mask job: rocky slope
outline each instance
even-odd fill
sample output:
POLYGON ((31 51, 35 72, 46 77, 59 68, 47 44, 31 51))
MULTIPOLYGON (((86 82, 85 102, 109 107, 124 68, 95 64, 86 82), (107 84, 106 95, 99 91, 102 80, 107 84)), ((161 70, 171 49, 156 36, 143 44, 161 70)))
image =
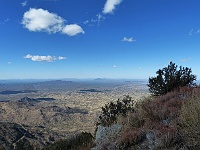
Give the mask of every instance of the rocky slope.
POLYGON ((0 117, 2 122, 0 122, 0 147, 7 149, 20 149, 16 147, 19 146, 24 147, 24 149, 30 149, 33 145, 34 149, 40 149, 45 146, 59 139, 67 138, 81 131, 85 130, 89 132, 91 126, 94 126, 93 122, 90 120, 92 116, 86 110, 82 110, 77 108, 65 107, 67 108, 62 108, 58 106, 47 106, 43 107, 43 106, 36 105, 35 100, 26 97, 18 101, 1 102, 0 109, 0 117))
POLYGON ((4 149, 8 150, 13 149, 42 149, 44 146, 49 144, 61 138, 63 138, 63 136, 58 134, 59 133, 53 132, 51 131, 42 126, 30 126, 18 124, 16 123, 0 122, 0 149, 4 149))

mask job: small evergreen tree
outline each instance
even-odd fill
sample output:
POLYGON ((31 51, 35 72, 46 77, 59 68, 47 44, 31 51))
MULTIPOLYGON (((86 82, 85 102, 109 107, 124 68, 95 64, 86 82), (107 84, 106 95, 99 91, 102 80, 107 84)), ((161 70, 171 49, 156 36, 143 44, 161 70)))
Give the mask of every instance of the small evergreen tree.
POLYGON ((184 67, 180 66, 179 71, 177 68, 179 67, 174 63, 170 62, 170 64, 166 67, 162 69, 159 69, 156 73, 157 75, 158 76, 149 78, 149 84, 148 82, 149 90, 154 96, 163 95, 177 88, 185 86, 194 86, 195 84, 196 83, 192 82, 196 80, 196 75, 193 75, 192 72, 191 68, 184 67))

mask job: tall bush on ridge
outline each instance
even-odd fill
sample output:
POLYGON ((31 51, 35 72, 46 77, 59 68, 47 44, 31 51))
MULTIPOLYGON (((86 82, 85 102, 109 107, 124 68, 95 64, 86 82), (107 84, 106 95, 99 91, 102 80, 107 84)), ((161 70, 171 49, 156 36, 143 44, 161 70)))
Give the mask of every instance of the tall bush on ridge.
POLYGON ((102 112, 100 116, 99 117, 99 122, 96 124, 100 124, 104 126, 108 126, 116 122, 117 118, 118 115, 120 114, 124 116, 126 115, 128 111, 134 111, 134 108, 133 107, 135 103, 130 96, 125 96, 122 100, 118 99, 116 103, 115 102, 111 102, 107 104, 103 107, 102 108, 102 112))
POLYGON ((196 83, 192 82, 196 80, 196 75, 193 75, 192 72, 191 68, 179 66, 179 70, 177 65, 174 64, 176 63, 170 62, 170 64, 162 69, 159 69, 156 73, 157 75, 158 76, 149 78, 149 82, 148 84, 150 93, 151 93, 156 96, 161 95, 163 95, 177 88, 185 86, 194 86, 195 84, 196 83))

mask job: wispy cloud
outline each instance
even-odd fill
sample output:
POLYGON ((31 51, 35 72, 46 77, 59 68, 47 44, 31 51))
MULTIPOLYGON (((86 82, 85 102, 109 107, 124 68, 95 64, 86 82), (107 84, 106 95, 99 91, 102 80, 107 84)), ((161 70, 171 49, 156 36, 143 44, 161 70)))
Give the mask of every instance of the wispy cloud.
POLYGON ((89 20, 86 20, 82 23, 84 24, 88 24, 89 22, 89 20))
POLYGON ((104 6, 103 11, 98 13, 94 18, 85 20, 84 22, 83 20, 83 24, 90 26, 100 25, 100 23, 104 21, 106 19, 105 15, 108 14, 113 14, 113 12, 116 8, 116 6, 120 4, 123 0, 106 0, 106 2, 104 6))
POLYGON ((97 17, 96 21, 97 19, 98 24, 106 19, 105 18, 102 14, 99 13, 95 16, 97 17))
POLYGON ((27 5, 28 1, 25 1, 21 3, 22 7, 28 6, 27 5))
POLYGON ((83 29, 78 25, 76 24, 65 25, 66 20, 54 13, 51 13, 47 10, 41 9, 30 8, 30 10, 24 13, 22 21, 22 23, 26 29, 27 28, 30 31, 36 32, 40 32, 57 33, 62 33, 66 34, 70 36, 74 36, 80 33, 84 33, 83 29))
POLYGON ((117 68, 117 66, 115 65, 113 65, 113 68, 117 68))
POLYGON ((84 24, 89 26, 100 25, 100 23, 104 21, 106 18, 103 14, 99 13, 95 16, 95 18, 90 19, 83 21, 83 25, 84 24))
POLYGON ((191 60, 191 58, 183 58, 185 59, 181 59, 180 62, 186 62, 191 60))
POLYGON ((190 37, 191 36, 195 34, 199 34, 200 33, 200 29, 191 29, 189 32, 190 37))
POLYGON ((58 60, 62 60, 66 59, 66 57, 60 56, 59 55, 58 60))
POLYGON ((7 18, 6 19, 0 22, 0 25, 3 25, 7 23, 7 22, 11 19, 7 18))
POLYGON ((199 28, 196 32, 196 33, 200 33, 200 29, 199 28))
POLYGON ((193 35, 193 30, 195 29, 192 29, 189 31, 189 35, 193 35))
POLYGON ((121 0, 107 0, 104 6, 103 11, 104 14, 112 14, 117 5, 118 5, 123 1, 121 0))
POLYGON ((133 37, 128 38, 126 37, 125 37, 121 40, 124 42, 135 42, 137 40, 133 39, 133 37))
POLYGON ((42 0, 45 1, 51 1, 56 2, 60 0, 42 0))
POLYGON ((67 58, 62 56, 57 57, 48 55, 46 56, 33 55, 27 54, 27 55, 23 57, 26 59, 32 59, 30 60, 40 62, 44 61, 48 62, 52 62, 56 60, 63 60, 67 58))

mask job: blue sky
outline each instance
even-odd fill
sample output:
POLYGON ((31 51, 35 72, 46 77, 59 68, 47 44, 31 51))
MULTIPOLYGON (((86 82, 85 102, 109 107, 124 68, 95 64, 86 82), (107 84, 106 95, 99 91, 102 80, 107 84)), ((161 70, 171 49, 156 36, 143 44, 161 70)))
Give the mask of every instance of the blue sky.
POLYGON ((34 79, 65 78, 115 78, 146 79, 156 75, 155 73, 158 69, 167 66, 171 60, 178 65, 192 68, 193 74, 196 74, 199 80, 200 75, 200 71, 199 67, 200 63, 200 17, 199 0, 14 0, 0 0, 0 69, 1 67, 0 79, 34 79))

